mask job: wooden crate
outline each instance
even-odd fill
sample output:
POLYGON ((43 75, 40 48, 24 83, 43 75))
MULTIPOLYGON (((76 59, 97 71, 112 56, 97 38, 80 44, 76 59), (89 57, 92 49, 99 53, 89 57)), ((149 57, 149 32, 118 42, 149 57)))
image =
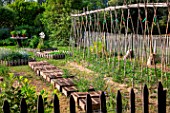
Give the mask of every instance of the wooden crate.
POLYGON ((34 66, 33 70, 35 71, 40 70, 38 71, 45 70, 52 70, 56 69, 56 67, 52 65, 49 64, 45 65, 47 64, 43 65, 34 66))
POLYGON ((55 71, 52 70, 48 71, 40 71, 40 76, 43 76, 43 78, 47 79, 46 78, 45 76, 50 75, 55 75, 57 77, 61 78, 63 73, 60 71, 55 71))
POLYGON ((68 86, 75 86, 74 82, 74 78, 60 78, 56 80, 54 84, 55 87, 61 92, 62 92, 62 88, 68 86))
POLYGON ((40 61, 42 62, 29 62, 28 65, 33 69, 35 69, 33 68, 37 66, 50 65, 49 63, 45 61, 40 61))
MULTIPOLYGON (((100 98, 99 97, 97 98, 91 98, 92 102, 92 110, 99 110, 100 108, 100 98)), ((82 110, 86 111, 86 99, 82 98, 84 99, 79 99, 79 106, 82 110)))
POLYGON ((34 61, 35 62, 30 62, 27 64, 31 67, 33 65, 38 65, 36 64, 40 65, 39 64, 49 63, 46 61, 42 61, 38 62, 34 61))
POLYGON ((43 64, 45 65, 39 65, 33 66, 33 70, 36 72, 37 70, 41 70, 46 68, 44 67, 48 67, 48 68, 52 66, 48 64, 43 64))
POLYGON ((51 82, 50 82, 55 88, 55 84, 57 81, 57 79, 51 79, 51 82))
POLYGON ((87 94, 90 94, 91 98, 99 98, 99 97, 101 93, 101 91, 92 91, 90 92, 75 92, 70 95, 72 95, 74 99, 76 104, 79 106, 80 106, 79 103, 80 98, 81 99, 85 99, 87 94))
POLYGON ((47 75, 46 77, 46 81, 50 82, 51 84, 51 80, 54 79, 62 78, 63 77, 58 77, 58 78, 54 75, 47 75))
POLYGON ((68 86, 62 88, 62 92, 67 98, 71 93, 76 92, 79 90, 75 87, 77 86, 69 86, 67 87, 68 86))

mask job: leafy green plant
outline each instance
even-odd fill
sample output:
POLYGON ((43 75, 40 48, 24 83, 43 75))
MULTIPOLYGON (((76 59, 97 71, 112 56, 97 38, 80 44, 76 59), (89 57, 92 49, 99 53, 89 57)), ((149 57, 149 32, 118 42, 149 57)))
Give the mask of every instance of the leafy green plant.
MULTIPOLYGON (((27 80, 29 79, 22 77, 24 76, 15 76, 11 73, 6 79, 9 79, 5 81, 1 83, 0 83, 2 90, 2 92, 0 94, 0 104, 2 107, 4 99, 8 101, 10 105, 11 112, 14 113, 20 113, 20 100, 23 98, 25 98, 27 103, 29 113, 33 113, 37 112, 37 107, 36 109, 37 103, 37 96, 36 92, 35 87, 30 86, 30 81, 27 80), (16 83, 17 81, 17 85, 16 83)), ((44 100, 45 111, 48 112, 52 112, 52 107, 49 101, 47 101, 48 93, 45 92, 45 90, 40 91, 40 93, 43 96, 44 100)))
POLYGON ((81 78, 77 81, 75 81, 75 83, 77 87, 80 92, 87 92, 88 91, 90 86, 90 83, 87 79, 81 78))
POLYGON ((0 76, 7 76, 9 72, 9 68, 3 65, 0 65, 0 76))
POLYGON ((105 91, 106 87, 105 88, 106 85, 104 79, 105 78, 101 75, 94 77, 92 84, 92 86, 96 89, 94 90, 98 90, 105 91))
POLYGON ((26 30, 24 28, 21 32, 21 33, 24 37, 26 34, 26 30))
POLYGON ((69 78, 70 77, 69 72, 67 69, 63 69, 63 73, 64 72, 62 76, 64 78, 69 78))
POLYGON ((30 41, 29 46, 29 47, 34 48, 36 48, 38 45, 39 41, 39 37, 35 35, 34 35, 30 41))
POLYGON ((9 33, 13 36, 15 36, 17 34, 16 31, 12 31, 9 33))

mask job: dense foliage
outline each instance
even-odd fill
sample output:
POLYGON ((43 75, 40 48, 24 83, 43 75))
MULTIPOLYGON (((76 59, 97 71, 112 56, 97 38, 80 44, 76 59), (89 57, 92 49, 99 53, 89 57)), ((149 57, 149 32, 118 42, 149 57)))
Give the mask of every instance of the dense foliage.
MULTIPOLYGON (((138 3, 138 1, 134 0, 78 0, 46 0, 44 3, 44 0, 38 0, 38 2, 34 2, 31 0, 14 0, 14 2, 11 0, 6 1, 0 0, 1 7, 0 8, 0 12, 2 12, 0 18, 0 39, 3 39, 3 43, 0 43, 5 45, 12 44, 16 44, 10 42, 12 41, 6 39, 10 37, 8 33, 12 30, 18 30, 27 29, 27 36, 30 39, 25 41, 28 43, 24 46, 29 46, 35 48, 37 47, 37 41, 30 41, 33 39, 32 36, 38 36, 41 31, 44 31, 46 35, 45 41, 47 44, 46 40, 49 40, 51 46, 60 45, 69 45, 69 39, 71 31, 71 20, 70 13, 83 12, 83 7, 85 11, 87 10, 91 10, 103 8, 108 6, 127 4, 134 3, 138 3)), ((168 16, 168 12, 166 8, 157 8, 157 14, 156 21, 158 22, 160 29, 161 34, 165 34, 167 21, 168 16)), ((137 29, 138 12, 138 8, 130 10, 131 17, 133 22, 133 24, 129 20, 129 33, 133 33, 133 25, 137 29)), ((99 15, 99 23, 103 23, 103 22, 107 23, 107 26, 110 31, 111 28, 111 20, 109 12, 106 13, 106 20, 104 20, 103 11, 99 15)), ((151 28, 151 24, 153 20, 153 12, 154 12, 153 8, 147 8, 148 14, 147 20, 150 30, 151 28)), ((118 24, 122 24, 120 22, 122 13, 121 10, 117 10, 117 15, 118 24)), ((154 25, 153 34, 159 34, 157 25, 154 25)), ((141 9, 141 19, 144 20, 146 16, 145 15, 144 9, 141 9)), ((139 27, 138 31, 142 34, 141 29, 145 25, 144 21, 139 27)), ((126 21, 127 14, 127 10, 124 10, 124 16, 126 21)), ((125 28, 126 27, 122 26, 121 32, 125 34, 125 28)), ((148 2, 157 2, 157 0, 148 0, 148 2)), ((159 0, 159 2, 166 2, 166 0, 159 0)), ((92 16, 92 23, 94 23, 94 16, 92 16)), ((114 13, 112 11, 113 19, 115 18, 114 13)), ((101 29, 103 26, 103 24, 100 24, 101 29)), ((88 15, 88 22, 90 18, 88 15)), ((85 17, 84 20, 85 23, 85 17)), ((103 29, 106 30, 106 28, 103 29)))
POLYGON ((0 16, 1 14, 0 19, 0 24, 1 28, 5 27, 9 27, 9 28, 13 27, 15 22, 16 16, 15 10, 14 12, 11 8, 7 7, 1 7, 0 5, 0 16))
POLYGON ((42 21, 45 27, 46 25, 46 28, 45 29, 51 40, 51 41, 55 41, 59 44, 57 45, 68 45, 68 43, 70 35, 70 29, 71 21, 70 14, 71 8, 70 10, 71 5, 71 1, 69 0, 47 0, 47 1, 44 5, 45 9, 45 13, 44 11, 42 21))

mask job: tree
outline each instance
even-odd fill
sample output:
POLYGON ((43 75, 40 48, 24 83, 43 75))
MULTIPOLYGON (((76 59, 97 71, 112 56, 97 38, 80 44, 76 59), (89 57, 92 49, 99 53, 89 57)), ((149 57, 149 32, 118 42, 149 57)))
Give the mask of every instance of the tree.
POLYGON ((71 0, 47 0, 45 4, 44 3, 45 11, 43 14, 43 19, 41 19, 45 27, 46 32, 49 36, 50 40, 55 41, 57 41, 58 44, 63 45, 68 45, 69 41, 71 25, 71 20, 70 16, 71 8, 71 0))
POLYGON ((16 19, 15 16, 16 18, 16 13, 11 9, 8 7, 2 6, 4 7, 0 7, 0 12, 1 12, 0 16, 1 14, 0 19, 0 26, 3 27, 9 27, 9 28, 13 27, 16 19))
POLYGON ((17 25, 28 25, 33 26, 34 24, 34 20, 35 20, 37 15, 41 14, 44 10, 44 9, 41 5, 36 2, 25 2, 25 0, 15 0, 15 2, 12 2, 14 3, 7 5, 14 10, 17 14, 17 25))

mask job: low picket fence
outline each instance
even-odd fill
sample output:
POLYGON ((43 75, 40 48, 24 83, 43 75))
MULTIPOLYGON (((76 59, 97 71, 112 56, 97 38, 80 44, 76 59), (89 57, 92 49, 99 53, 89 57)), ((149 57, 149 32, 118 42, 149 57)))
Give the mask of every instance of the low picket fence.
MULTIPOLYGON (((158 99, 157 108, 158 109, 157 113, 166 113, 166 90, 164 90, 162 85, 160 81, 158 85, 158 89, 157 96, 158 94, 157 101, 158 99)), ((149 92, 146 84, 143 89, 143 98, 142 96, 143 102, 143 113, 149 113, 149 92)), ((98 111, 98 113, 107 113, 106 102, 106 97, 104 92, 103 91, 99 97, 100 99, 100 108, 98 111)), ((122 98, 121 93, 118 89, 118 91, 116 99, 116 110, 115 108, 116 113, 122 113, 123 108, 122 105, 122 98)), ((134 113, 138 111, 136 111, 135 102, 135 94, 133 89, 131 89, 130 94, 130 113, 134 113)), ((92 108, 92 101, 89 93, 88 95, 87 93, 86 98, 86 113, 93 113, 92 108)), ((44 108, 45 110, 43 103, 43 99, 41 95, 38 96, 37 109, 37 113, 44 113, 44 108)), ((53 104, 54 113, 60 113, 60 109, 59 100, 57 96, 58 95, 54 95, 53 104)), ((28 113, 28 107, 25 99, 23 98, 22 98, 20 103, 20 113, 28 113)), ((76 106, 75 101, 72 95, 68 98, 70 99, 69 112, 72 113, 76 113, 76 106)), ((3 113, 10 113, 10 108, 9 103, 6 99, 4 102, 3 109, 3 113)))

